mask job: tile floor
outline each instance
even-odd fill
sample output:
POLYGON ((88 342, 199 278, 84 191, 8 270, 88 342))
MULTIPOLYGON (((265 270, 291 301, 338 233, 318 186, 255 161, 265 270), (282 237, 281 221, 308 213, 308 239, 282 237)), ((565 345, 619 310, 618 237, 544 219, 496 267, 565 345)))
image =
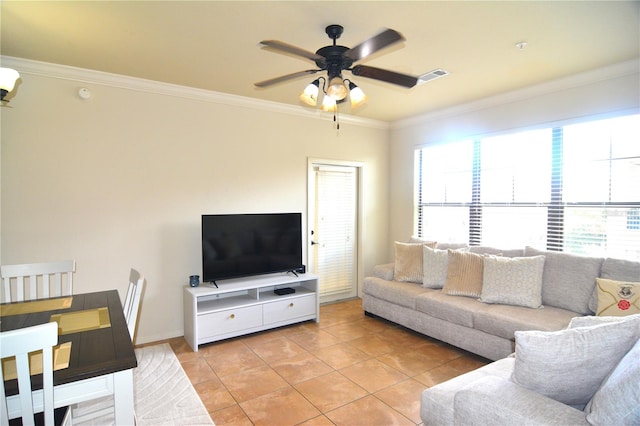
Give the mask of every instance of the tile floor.
POLYGON ((201 346, 198 352, 193 352, 182 337, 168 340, 216 425, 409 425, 422 424, 419 413, 421 392, 426 388, 486 364, 487 360, 379 319, 364 316, 360 299, 320 306, 320 323, 308 322, 201 346))

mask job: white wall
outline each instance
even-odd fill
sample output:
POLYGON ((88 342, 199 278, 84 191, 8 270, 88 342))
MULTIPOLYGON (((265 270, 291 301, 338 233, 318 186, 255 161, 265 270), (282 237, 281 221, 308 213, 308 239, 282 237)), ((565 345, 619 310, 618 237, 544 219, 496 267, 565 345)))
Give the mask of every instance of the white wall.
POLYGON ((49 261, 72 258, 78 262, 74 289, 77 293, 117 288, 122 298, 126 292, 129 268, 136 267, 148 280, 139 323, 137 344, 183 335, 182 289, 191 274, 201 274, 200 214, 207 213, 275 212, 301 211, 306 225, 307 157, 364 162, 363 258, 365 274, 386 258, 388 223, 388 128, 379 123, 368 126, 344 121, 337 136, 329 116, 294 115, 267 108, 261 110, 237 102, 230 105, 181 95, 173 88, 167 93, 79 80, 76 69, 66 77, 64 68, 46 76, 22 71, 22 81, 8 108, 1 108, 1 260, 3 264, 49 261), (89 87, 93 96, 86 102, 77 97, 79 87, 89 87))
POLYGON ((469 137, 502 132, 512 129, 540 126, 562 120, 575 120, 594 115, 605 115, 623 111, 627 112, 640 110, 640 84, 639 61, 635 60, 513 92, 432 114, 395 123, 391 131, 390 158, 390 225, 388 251, 392 257, 392 241, 406 241, 414 230, 414 154, 416 147, 428 144, 459 140, 469 137))

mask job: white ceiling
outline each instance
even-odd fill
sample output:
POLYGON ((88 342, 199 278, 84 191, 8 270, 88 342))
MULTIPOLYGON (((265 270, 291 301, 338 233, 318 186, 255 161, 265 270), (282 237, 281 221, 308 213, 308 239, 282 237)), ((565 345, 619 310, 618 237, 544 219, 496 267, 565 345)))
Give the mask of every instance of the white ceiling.
POLYGON ((316 77, 306 76, 264 89, 255 88, 255 82, 316 67, 311 61, 260 49, 259 42, 266 39, 275 39, 312 51, 332 43, 323 30, 330 24, 340 24, 346 29, 338 44, 352 47, 389 27, 405 35, 406 41, 377 53, 359 63, 417 76, 437 68, 448 70, 450 75, 409 89, 360 77, 352 78, 369 96, 368 104, 353 111, 345 106, 343 113, 386 121, 393 121, 421 114, 640 57, 640 1, 497 1, 493 2, 475 1, 373 1, 118 1, 110 2, 88 1, 1 1, 1 54, 11 56, 96 70, 306 107, 298 99, 299 92, 316 77), (514 45, 522 40, 528 43, 524 50, 518 50, 514 45))

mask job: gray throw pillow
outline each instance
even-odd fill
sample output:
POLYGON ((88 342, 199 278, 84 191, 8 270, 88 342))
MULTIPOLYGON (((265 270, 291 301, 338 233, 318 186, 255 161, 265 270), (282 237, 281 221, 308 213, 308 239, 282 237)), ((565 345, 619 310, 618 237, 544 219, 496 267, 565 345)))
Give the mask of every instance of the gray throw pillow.
POLYGON ((588 327, 580 327, 553 332, 533 331, 515 331, 516 347, 514 368, 511 378, 517 384, 563 403, 582 409, 588 403, 604 380, 640 337, 640 317, 633 316, 624 321, 606 323, 588 327))
POLYGON ((617 322, 621 322, 631 320, 635 320, 640 319, 640 313, 635 315, 625 316, 584 316, 576 317, 572 318, 567 328, 588 327, 606 323, 617 322))
POLYGON ((640 371, 640 340, 638 340, 631 350, 627 353, 613 371, 605 380, 586 407, 587 421, 592 425, 609 425, 628 426, 640 424, 640 371))

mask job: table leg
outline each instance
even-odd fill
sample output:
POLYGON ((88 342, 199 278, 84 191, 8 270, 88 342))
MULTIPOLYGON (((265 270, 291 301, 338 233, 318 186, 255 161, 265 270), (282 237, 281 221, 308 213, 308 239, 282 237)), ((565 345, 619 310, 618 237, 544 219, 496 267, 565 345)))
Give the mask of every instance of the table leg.
POLYGON ((128 369, 114 373, 114 392, 115 424, 125 426, 129 425, 133 426, 135 424, 134 417, 133 375, 133 369, 128 369))

